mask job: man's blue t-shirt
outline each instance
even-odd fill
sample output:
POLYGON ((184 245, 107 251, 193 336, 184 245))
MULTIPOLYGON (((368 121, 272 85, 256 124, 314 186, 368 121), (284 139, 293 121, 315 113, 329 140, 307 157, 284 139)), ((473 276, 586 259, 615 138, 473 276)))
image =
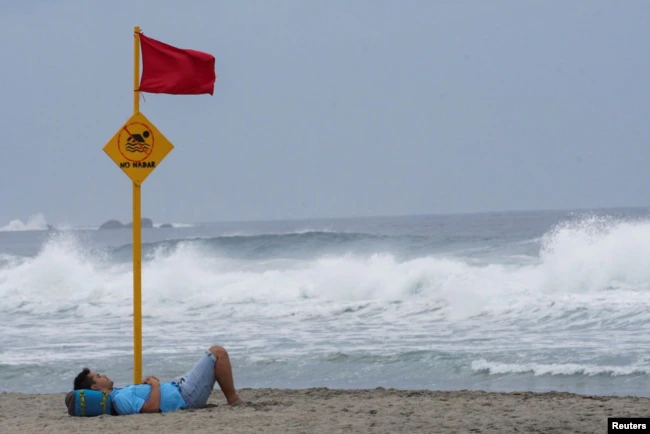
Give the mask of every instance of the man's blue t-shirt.
MULTIPOLYGON (((114 388, 111 394, 111 398, 114 406, 117 412, 122 415, 139 413, 143 405, 149 398, 151 390, 151 386, 147 384, 140 384, 138 385, 130 385, 123 388, 114 388)), ((177 387, 170 381, 165 383, 160 383, 160 411, 167 412, 186 408, 186 404, 181 395, 177 387)))

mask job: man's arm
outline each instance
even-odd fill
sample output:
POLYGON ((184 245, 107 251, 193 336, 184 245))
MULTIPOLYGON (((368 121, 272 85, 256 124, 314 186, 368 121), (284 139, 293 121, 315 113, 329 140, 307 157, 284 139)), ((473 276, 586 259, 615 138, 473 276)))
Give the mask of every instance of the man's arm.
POLYGON ((144 383, 151 385, 151 390, 149 398, 144 404, 140 410, 140 413, 155 413, 159 411, 160 407, 160 384, 158 379, 154 376, 150 376, 145 379, 144 383))

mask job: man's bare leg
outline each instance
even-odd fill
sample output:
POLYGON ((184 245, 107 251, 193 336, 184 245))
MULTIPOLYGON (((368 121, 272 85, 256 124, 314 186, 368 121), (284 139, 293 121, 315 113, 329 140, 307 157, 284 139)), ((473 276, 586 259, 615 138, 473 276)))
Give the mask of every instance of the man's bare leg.
POLYGON ((227 351, 222 346, 213 346, 208 350, 217 357, 217 361, 215 364, 215 377, 222 391, 226 398, 229 405, 237 404, 241 401, 235 389, 231 365, 227 351))

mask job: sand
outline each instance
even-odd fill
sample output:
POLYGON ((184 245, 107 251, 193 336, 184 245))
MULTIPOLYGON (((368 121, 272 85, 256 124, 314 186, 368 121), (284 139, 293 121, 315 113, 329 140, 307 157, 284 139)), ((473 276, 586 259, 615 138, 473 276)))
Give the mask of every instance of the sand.
POLYGON ((584 433, 607 432, 607 417, 650 417, 650 398, 630 397, 592 397, 561 392, 538 393, 521 392, 503 393, 472 391, 410 391, 380 388, 367 390, 338 390, 323 388, 298 390, 262 389, 241 389, 238 394, 247 404, 237 407, 229 407, 217 389, 211 397, 207 408, 198 410, 182 410, 172 413, 84 418, 67 416, 63 394, 34 394, 0 393, 0 433, 86 433, 90 432, 187 433, 407 433, 553 433, 584 433))

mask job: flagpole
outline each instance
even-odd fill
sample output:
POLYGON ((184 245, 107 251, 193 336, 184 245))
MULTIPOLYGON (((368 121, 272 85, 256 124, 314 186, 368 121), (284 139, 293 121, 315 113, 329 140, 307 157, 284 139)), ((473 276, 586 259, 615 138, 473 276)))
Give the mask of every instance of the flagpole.
MULTIPOLYGON (((134 348, 134 364, 133 368, 134 384, 140 384, 142 381, 142 330, 141 307, 141 189, 138 183, 132 182, 133 204, 133 314, 134 348)), ((140 63, 140 26, 134 26, 134 71, 133 114, 139 113, 139 99, 140 93, 139 89, 140 63)))

